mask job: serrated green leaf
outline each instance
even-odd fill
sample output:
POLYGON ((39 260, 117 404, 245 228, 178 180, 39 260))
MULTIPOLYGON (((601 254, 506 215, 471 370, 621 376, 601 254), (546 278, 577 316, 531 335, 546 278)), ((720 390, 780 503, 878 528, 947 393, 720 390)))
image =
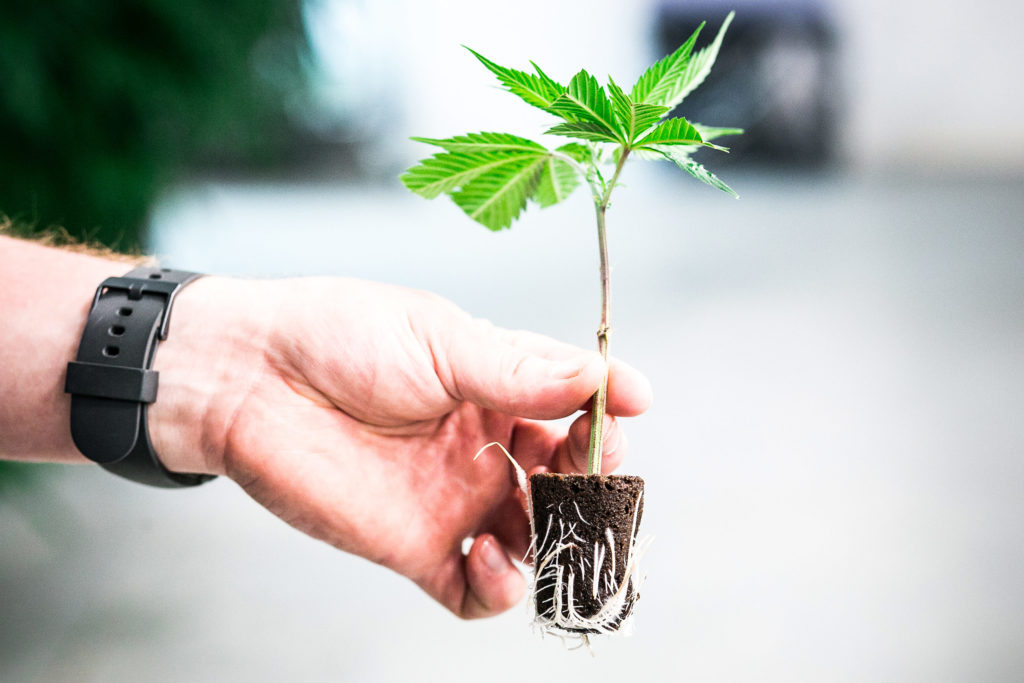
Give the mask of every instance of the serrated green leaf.
POLYGON ((606 127, 600 124, 591 122, 567 122, 555 126, 545 131, 545 134, 557 135, 567 137, 599 142, 611 142, 616 143, 620 141, 618 137, 608 131, 606 127))
POLYGON ((634 85, 631 91, 631 98, 633 102, 666 106, 673 98, 681 86, 680 82, 684 74, 693 46, 706 22, 702 22, 689 38, 676 50, 654 64, 645 71, 634 85))
POLYGON ((578 143, 568 143, 556 148, 555 151, 563 154, 582 164, 590 163, 593 158, 593 148, 586 145, 578 143))
POLYGON ((744 129, 728 127, 716 127, 708 126, 694 122, 690 123, 699 133, 704 142, 708 142, 717 138, 727 136, 739 135, 745 133, 744 129))
POLYGON ((547 152, 546 148, 542 145, 531 140, 506 133, 482 132, 466 134, 445 139, 437 139, 412 136, 412 140, 438 146, 449 152, 456 152, 471 153, 492 151, 497 152, 547 152))
POLYGON ((610 75, 608 79, 607 89, 611 98, 614 114, 622 126, 628 138, 630 139, 633 102, 614 81, 610 75))
POLYGON ((679 105, 687 95, 703 83, 710 71, 718 55, 726 31, 734 17, 735 12, 730 12, 720 28, 713 42, 704 48, 692 54, 681 74, 678 84, 678 88, 672 96, 660 103, 672 109, 679 105))
POLYGON ((495 75, 505 88, 529 104, 546 110, 566 89, 547 76, 534 63, 533 65, 537 71, 537 75, 501 66, 483 56, 470 48, 464 46, 489 70, 495 75))
MULTIPOLYGON (((690 154, 703 146, 728 152, 728 148, 723 147, 709 143, 709 140, 729 135, 738 135, 743 133, 744 129, 734 128, 725 128, 713 127, 691 122, 692 126, 699 132, 704 143, 700 144, 677 145, 673 148, 681 153, 690 154)), ((653 145, 648 149, 640 148, 634 149, 633 156, 640 159, 653 160, 662 160, 664 155, 652 148, 657 146, 653 145)))
POLYGON ((451 195, 454 202, 473 219, 494 231, 509 227, 525 206, 529 197, 536 191, 544 165, 549 156, 529 158, 521 158, 502 166, 495 167, 478 176, 451 195))
POLYGON ((665 107, 647 104, 636 104, 609 76, 608 83, 608 90, 610 94, 615 115, 618 120, 629 143, 633 142, 661 119, 669 110, 665 107))
POLYGON ((546 207, 556 204, 570 195, 580 184, 579 174, 574 166, 563 160, 550 156, 544 163, 540 179, 534 197, 541 207, 546 207))
POLYGON ((641 104, 633 103, 634 129, 636 137, 638 137, 658 122, 669 112, 669 108, 658 105, 641 104))
POLYGON ((569 123, 582 122, 596 124, 611 140, 622 142, 623 134, 612 110, 612 105, 605 91, 593 76, 581 69, 570 81, 565 91, 547 108, 549 112, 565 118, 569 123))
POLYGON ((655 146, 650 149, 657 152, 697 179, 738 199, 739 195, 715 175, 698 162, 690 158, 689 154, 692 149, 672 146, 666 147, 655 146))
POLYGON ((702 145, 703 141, 698 130, 682 117, 667 119, 636 143, 637 147, 648 145, 702 145))
POLYGON ((560 95, 561 93, 565 91, 565 86, 561 85, 548 76, 541 68, 541 67, 531 60, 530 63, 534 68, 538 79, 545 92, 552 94, 556 93, 560 95))
POLYGON ((400 179, 408 189, 426 198, 434 198, 443 193, 452 191, 465 185, 480 175, 522 162, 541 158, 547 154, 546 150, 539 151, 505 152, 490 152, 470 154, 460 153, 440 153, 424 160, 404 173, 400 179))

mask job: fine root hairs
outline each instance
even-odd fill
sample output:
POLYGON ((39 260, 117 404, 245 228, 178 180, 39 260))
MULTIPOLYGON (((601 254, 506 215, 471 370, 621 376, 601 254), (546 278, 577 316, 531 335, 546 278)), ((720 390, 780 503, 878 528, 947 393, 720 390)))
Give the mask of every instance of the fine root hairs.
POLYGON ((528 604, 534 629, 542 634, 557 637, 570 649, 586 648, 592 653, 590 635, 631 635, 634 625, 632 613, 622 618, 628 600, 637 600, 644 578, 638 563, 652 542, 650 536, 638 541, 636 535, 643 495, 634 504, 628 549, 622 580, 616 580, 615 540, 611 529, 606 527, 603 541, 595 542, 592 548, 582 548, 582 540, 576 533, 577 527, 592 525, 583 517, 576 502, 568 512, 560 504, 556 514, 550 515, 542 536, 537 533, 528 479, 525 471, 500 442, 490 442, 474 455, 474 461, 487 449, 496 446, 502 451, 515 470, 518 485, 525 495, 531 534, 529 554, 534 558, 533 576, 528 604), (603 601, 601 609, 592 616, 582 616, 574 603, 574 587, 578 581, 590 581, 593 595, 600 596, 603 601), (554 593, 543 606, 538 606, 537 589, 543 580, 554 584, 554 593), (607 557, 610 567, 602 572, 607 557))
POLYGON ((542 542, 533 537, 535 564, 532 591, 535 597, 540 581, 554 586, 553 594, 542 606, 531 600, 534 626, 543 634, 556 636, 568 643, 578 639, 578 646, 590 648, 590 635, 629 635, 634 627, 632 614, 622 617, 629 600, 635 600, 644 579, 638 562, 649 546, 650 539, 635 541, 642 495, 634 506, 629 547, 621 580, 616 580, 616 559, 612 529, 605 529, 604 540, 595 542, 592 548, 582 547, 574 531, 578 524, 587 524, 580 515, 575 518, 561 510, 554 534, 546 534, 542 542), (599 597, 603 605, 595 615, 583 616, 574 603, 574 588, 578 581, 589 581, 592 595, 599 597), (601 572, 607 558, 609 567, 601 572))

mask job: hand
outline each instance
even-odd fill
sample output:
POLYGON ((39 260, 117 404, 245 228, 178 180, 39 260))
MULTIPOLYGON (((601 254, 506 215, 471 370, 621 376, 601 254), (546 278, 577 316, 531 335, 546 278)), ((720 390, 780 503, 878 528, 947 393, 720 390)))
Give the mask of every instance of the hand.
MULTIPOLYGON (((266 508, 303 532, 404 574, 451 611, 465 618, 491 616, 519 601, 526 585, 507 557, 525 555, 529 529, 509 462, 496 448, 472 460, 479 447, 492 441, 503 443, 526 470, 581 471, 585 469, 590 414, 585 413, 566 430, 540 421, 563 417, 585 407, 606 372, 602 357, 536 334, 502 330, 470 316, 438 296, 402 288, 345 279, 311 279, 253 282, 207 277, 184 289, 176 301, 169 338, 156 353, 156 368, 160 373, 160 398, 150 409, 150 430, 158 454, 171 470, 226 474, 266 508), (468 556, 460 550, 466 537, 476 537, 468 556)), ((628 417, 646 410, 651 398, 647 379, 621 363, 611 362, 608 413, 628 417)), ((625 439, 613 417, 606 422, 604 471, 615 469, 625 452, 625 439)))

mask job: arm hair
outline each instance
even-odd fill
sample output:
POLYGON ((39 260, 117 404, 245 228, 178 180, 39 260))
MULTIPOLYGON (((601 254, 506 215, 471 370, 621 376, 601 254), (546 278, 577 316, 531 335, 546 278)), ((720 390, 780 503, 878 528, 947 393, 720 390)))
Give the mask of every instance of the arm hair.
POLYGON ((137 266, 142 265, 155 265, 155 259, 135 251, 127 253, 119 252, 97 242, 82 241, 74 237, 63 226, 51 226, 41 231, 31 224, 17 221, 0 214, 0 235, 32 242, 51 247, 56 247, 69 252, 93 256, 137 266))

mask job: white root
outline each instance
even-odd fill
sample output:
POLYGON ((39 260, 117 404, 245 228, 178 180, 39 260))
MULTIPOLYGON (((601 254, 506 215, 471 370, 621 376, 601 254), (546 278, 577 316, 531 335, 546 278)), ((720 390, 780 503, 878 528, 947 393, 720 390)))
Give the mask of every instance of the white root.
MULTIPOLYGON (((534 556, 544 558, 535 567, 533 586, 534 595, 540 582, 549 582, 554 584, 554 597, 537 610, 535 600, 534 624, 542 633, 556 635, 562 638, 580 639, 580 646, 590 646, 589 633, 578 633, 585 630, 604 635, 618 634, 627 635, 632 632, 633 622, 631 614, 622 620, 622 613, 632 592, 637 593, 644 579, 638 562, 649 546, 650 539, 630 543, 625 563, 625 570, 621 581, 615 578, 616 562, 612 529, 605 529, 605 542, 595 542, 594 547, 585 551, 578 542, 568 542, 575 524, 559 519, 560 535, 557 539, 547 539, 534 548, 534 556), (591 616, 580 615, 573 602, 573 593, 577 579, 590 574, 592 596, 603 596, 603 605, 597 613, 591 616), (601 569, 607 556, 612 568, 604 573, 604 581, 600 581, 601 569)), ((631 537, 635 539, 641 500, 637 500, 633 511, 631 537)))
POLYGON ((590 527, 590 523, 586 521, 582 514, 576 501, 573 502, 578 518, 586 525, 590 527))
MULTIPOLYGON (((493 446, 497 446, 505 455, 513 467, 516 473, 518 486, 522 490, 524 494, 528 494, 528 479, 525 471, 511 455, 507 449, 499 442, 490 442, 477 451, 473 458, 474 462, 484 451, 493 446)), ((526 499, 529 501, 529 497, 526 499)))
POLYGON ((640 570, 639 562, 653 540, 648 537, 637 542, 636 537, 642 493, 634 505, 630 538, 623 577, 616 581, 615 541, 611 528, 605 529, 604 540, 595 542, 593 548, 582 548, 583 541, 575 531, 577 524, 590 525, 574 502, 574 513, 567 515, 559 503, 557 513, 550 515, 542 539, 538 538, 533 515, 533 503, 526 472, 500 443, 494 441, 480 449, 474 459, 490 446, 498 446, 515 469, 519 487, 525 495, 531 534, 530 553, 535 559, 529 604, 534 628, 546 635, 558 637, 566 645, 576 642, 574 649, 585 647, 592 652, 589 635, 630 635, 634 627, 632 612, 624 620, 621 616, 629 598, 636 599, 645 578, 640 570), (601 609, 593 616, 583 616, 576 608, 573 597, 576 582, 590 577, 592 596, 604 599, 601 609), (553 594, 538 608, 537 589, 542 582, 554 587, 553 594), (611 569, 600 576, 605 558, 609 558, 611 569), (558 517, 556 533, 553 521, 558 517))
MULTIPOLYGON (((519 488, 523 493, 525 497, 526 507, 526 511, 530 526, 531 536, 531 543, 528 554, 532 551, 535 559, 537 556, 535 550, 536 529, 534 527, 534 520, 532 498, 530 494, 528 478, 525 471, 511 455, 507 449, 499 442, 490 442, 477 451, 473 459, 475 461, 484 451, 493 446, 497 446, 504 454, 516 472, 517 483, 519 488)), ((551 519, 549 518, 549 532, 551 519)))

